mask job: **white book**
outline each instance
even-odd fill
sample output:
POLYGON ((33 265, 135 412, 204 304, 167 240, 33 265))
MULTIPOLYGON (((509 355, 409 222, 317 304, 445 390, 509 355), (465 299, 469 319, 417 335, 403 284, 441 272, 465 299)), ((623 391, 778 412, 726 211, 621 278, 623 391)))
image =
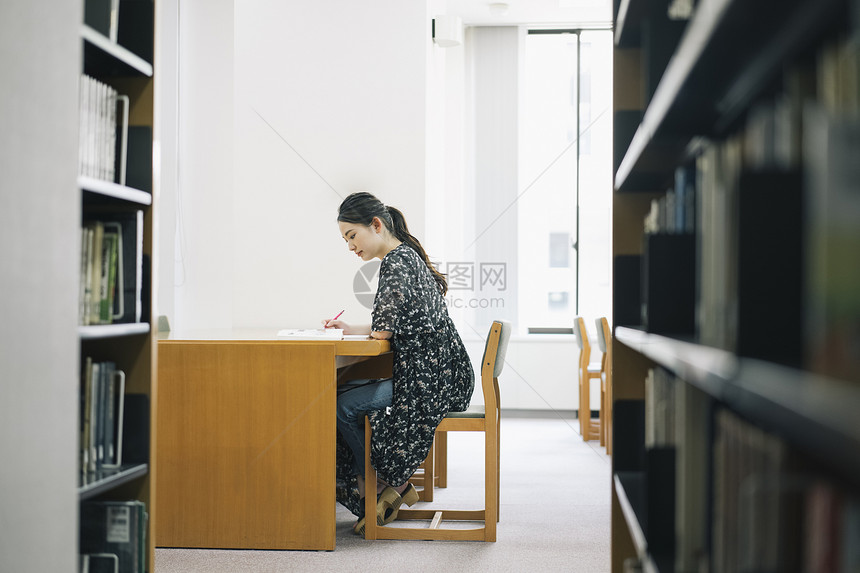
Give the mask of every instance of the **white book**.
POLYGON ((302 339, 314 340, 317 339, 340 340, 344 339, 343 329, 338 329, 331 328, 327 329, 280 329, 277 334, 279 338, 302 339))

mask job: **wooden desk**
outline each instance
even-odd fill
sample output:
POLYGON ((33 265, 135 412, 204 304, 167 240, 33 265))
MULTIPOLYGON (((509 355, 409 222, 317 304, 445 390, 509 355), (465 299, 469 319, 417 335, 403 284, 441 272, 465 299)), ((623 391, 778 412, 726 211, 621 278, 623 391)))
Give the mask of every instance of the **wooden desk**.
POLYGON ((156 453, 159 470, 157 474, 156 546, 185 547, 334 550, 335 544, 335 492, 336 380, 349 370, 353 377, 390 376, 391 357, 387 340, 303 341, 277 339, 275 330, 172 333, 159 339, 156 453))

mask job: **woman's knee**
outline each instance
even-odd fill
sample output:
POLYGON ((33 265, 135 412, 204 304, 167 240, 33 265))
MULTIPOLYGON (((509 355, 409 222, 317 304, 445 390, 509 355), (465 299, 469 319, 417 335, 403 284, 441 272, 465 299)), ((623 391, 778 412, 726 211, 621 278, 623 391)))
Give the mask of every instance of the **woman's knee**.
POLYGON ((336 407, 336 416, 338 421, 342 423, 354 424, 358 421, 362 413, 354 406, 356 405, 347 400, 342 400, 338 399, 336 407))

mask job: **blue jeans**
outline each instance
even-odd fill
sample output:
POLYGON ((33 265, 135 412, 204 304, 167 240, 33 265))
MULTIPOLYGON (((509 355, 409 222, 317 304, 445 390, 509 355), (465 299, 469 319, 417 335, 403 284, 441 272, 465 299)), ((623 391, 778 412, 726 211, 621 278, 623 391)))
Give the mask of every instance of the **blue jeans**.
POLYGON ((374 380, 362 379, 350 381, 338 387, 337 394, 337 427, 353 454, 353 469, 356 475, 364 476, 365 439, 364 434, 364 418, 370 412, 391 406, 393 393, 393 381, 389 379, 374 380))

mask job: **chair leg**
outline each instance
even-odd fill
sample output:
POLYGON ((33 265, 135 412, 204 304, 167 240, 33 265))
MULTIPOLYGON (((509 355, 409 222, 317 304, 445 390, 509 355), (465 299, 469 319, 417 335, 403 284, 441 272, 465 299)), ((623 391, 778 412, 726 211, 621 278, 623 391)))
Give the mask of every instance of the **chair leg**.
POLYGON ((605 437, 605 418, 604 414, 605 404, 605 395, 604 384, 602 378, 597 378, 600 389, 599 425, 599 440, 600 446, 605 447, 606 443, 605 437))
POLYGON ((591 440, 591 423, 590 400, 590 378, 588 377, 587 370, 583 369, 581 376, 582 381, 581 386, 581 399, 579 409, 579 415, 582 439, 587 442, 591 440))
POLYGON ((496 525, 499 519, 499 461, 499 440, 498 427, 485 427, 485 496, 484 531, 485 541, 496 542, 496 525))
POLYGON ((498 522, 500 518, 500 422, 501 418, 500 413, 500 409, 497 409, 496 424, 496 442, 497 446, 496 449, 496 521, 498 522))
POLYGON ((377 540, 376 504, 376 486, 377 478, 375 469, 371 464, 371 459, 370 455, 371 447, 371 432, 369 418, 365 417, 365 519, 365 539, 370 540, 377 540))
POLYGON ((448 431, 437 431, 435 435, 435 471, 436 485, 441 488, 447 488, 447 443, 448 431))
POLYGON ((431 447, 423 465, 424 471, 423 488, 419 495, 419 499, 428 502, 433 502, 434 484, 434 471, 435 445, 431 444, 431 447))

